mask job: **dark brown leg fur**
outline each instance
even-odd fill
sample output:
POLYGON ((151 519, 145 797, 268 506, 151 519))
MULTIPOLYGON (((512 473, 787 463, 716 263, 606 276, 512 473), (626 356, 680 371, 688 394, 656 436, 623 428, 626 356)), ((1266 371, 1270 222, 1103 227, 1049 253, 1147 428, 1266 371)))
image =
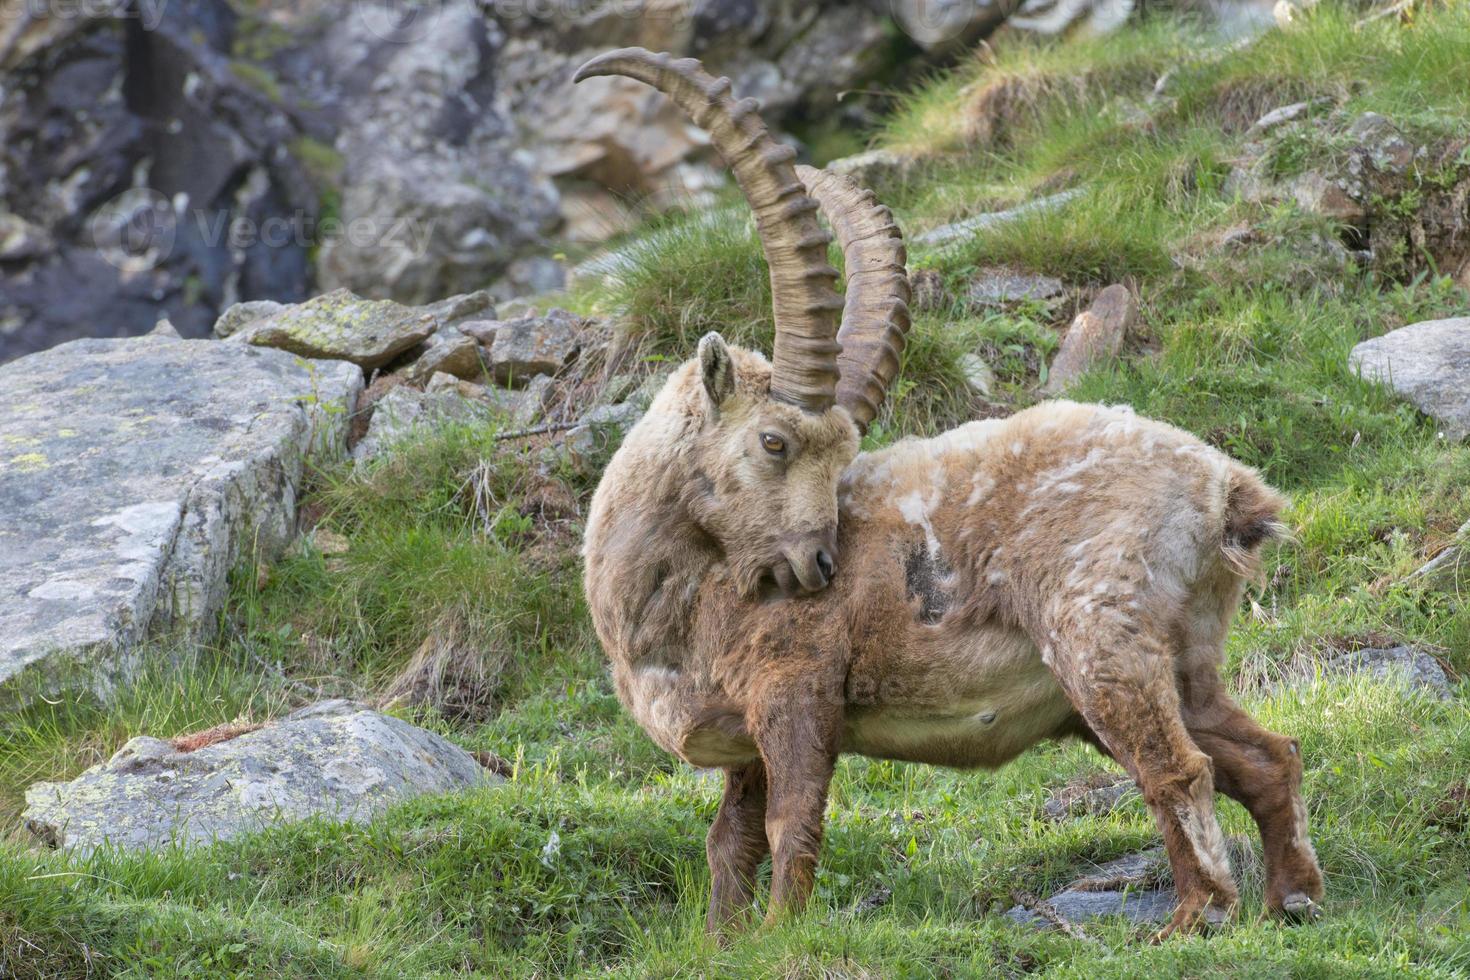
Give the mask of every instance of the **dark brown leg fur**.
POLYGON ((822 836, 827 795, 836 760, 841 719, 840 701, 833 695, 821 696, 812 686, 788 680, 788 684, 771 684, 750 716, 750 728, 764 760, 767 774, 766 833, 772 853, 772 878, 768 922, 803 910, 812 892, 822 836))
POLYGON ((757 760, 744 766, 725 768, 725 788, 719 809, 707 839, 707 856, 711 874, 712 895, 706 925, 707 932, 714 934, 727 927, 741 925, 751 909, 754 897, 755 880, 760 863, 769 852, 765 826, 767 793, 764 763, 757 760))
POLYGON ((1323 894, 1323 879, 1307 834, 1305 807, 1301 798, 1302 764, 1298 742, 1264 729, 1232 700, 1213 668, 1198 669, 1182 681, 1184 721, 1195 741, 1213 760, 1218 788, 1245 806, 1257 824, 1262 838, 1267 874, 1265 897, 1267 909, 1274 914, 1295 918, 1316 917, 1323 894))

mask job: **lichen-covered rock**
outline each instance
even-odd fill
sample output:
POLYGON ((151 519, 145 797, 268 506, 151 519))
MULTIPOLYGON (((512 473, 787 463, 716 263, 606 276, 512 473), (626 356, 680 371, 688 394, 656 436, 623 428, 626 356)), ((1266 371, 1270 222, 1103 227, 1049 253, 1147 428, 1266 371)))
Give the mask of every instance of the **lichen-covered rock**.
POLYGON ((489 365, 492 376, 498 383, 508 385, 523 385, 535 376, 554 374, 571 361, 578 351, 582 324, 578 317, 562 309, 553 309, 543 316, 531 316, 503 323, 494 331, 489 353, 489 365))
POLYGON ((483 352, 473 337, 457 334, 432 339, 424 351, 407 371, 409 378, 416 381, 432 378, 437 372, 468 380, 484 376, 483 352))
POLYGON ((1438 420, 1449 438, 1462 439, 1470 435, 1470 316, 1416 323, 1358 344, 1350 353, 1350 366, 1364 377, 1387 384, 1426 414, 1438 420))
POLYGON ((983 269, 967 284, 964 295, 967 302, 973 306, 984 307, 1002 306, 1027 300, 1044 302, 1061 298, 1065 288, 1061 280, 1051 276, 1026 273, 1003 268, 983 269))
POLYGON ((361 371, 341 362, 306 362, 287 353, 233 344, 148 337, 125 340, 81 340, 26 357, 0 368, 0 566, 0 706, 31 690, 26 675, 50 690, 74 683, 103 687, 102 680, 128 676, 136 646, 152 628, 206 625, 222 601, 228 571, 252 547, 269 556, 285 546, 294 534, 297 489, 308 458, 342 452, 343 421, 361 386, 361 371))
POLYGON ((432 391, 422 391, 403 385, 393 388, 376 402, 367 433, 352 450, 353 459, 360 463, 380 455, 386 450, 417 432, 427 431, 453 424, 473 424, 488 422, 498 409, 487 400, 466 398, 457 390, 440 386, 432 391))
POLYGON ((287 305, 269 300, 243 302, 234 304, 224 311, 216 321, 213 328, 214 337, 224 339, 232 336, 245 327, 285 309, 287 305))
POLYGON ((389 300, 364 300, 343 288, 290 307, 250 324, 229 339, 252 345, 281 349, 304 357, 350 361, 366 369, 382 366, 429 337, 438 326, 434 316, 389 300))
POLYGON ((178 751, 173 743, 145 736, 133 738, 109 760, 67 783, 37 782, 26 791, 25 826, 49 845, 87 852, 105 844, 132 850, 207 843, 276 824, 320 816, 343 821, 366 821, 396 802, 423 794, 448 792, 500 781, 465 751, 437 735, 350 701, 319 702, 262 728, 188 752, 178 751))

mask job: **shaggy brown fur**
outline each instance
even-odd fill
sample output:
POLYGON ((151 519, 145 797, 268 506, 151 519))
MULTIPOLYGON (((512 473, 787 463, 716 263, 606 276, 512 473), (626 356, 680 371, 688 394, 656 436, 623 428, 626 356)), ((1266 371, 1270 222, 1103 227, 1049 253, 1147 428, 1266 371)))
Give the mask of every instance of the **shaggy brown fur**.
POLYGON ((1259 728, 1230 698, 1218 674, 1227 626, 1265 540, 1277 531, 1281 500, 1250 470, 1181 431, 1116 408, 1057 402, 856 457, 856 433, 842 408, 811 415, 770 400, 765 359, 710 336, 701 343, 700 357, 677 372, 615 456, 594 498, 585 542, 586 593, 622 701, 656 742, 694 765, 724 767, 727 788, 707 844, 713 880, 710 929, 741 918, 752 902, 755 868, 769 851, 773 861, 771 916, 803 906, 811 892, 831 771, 840 752, 961 767, 998 767, 1044 738, 1085 737, 1121 763, 1138 784, 1163 833, 1181 903, 1162 935, 1222 918, 1238 901, 1213 803, 1216 788, 1240 800, 1257 820, 1265 846, 1268 906, 1280 914, 1312 914, 1323 884, 1306 831, 1298 743, 1259 728), (830 587, 813 591, 810 552, 832 544, 837 568, 830 587), (775 431, 787 445, 781 458, 766 452, 760 434, 775 431))

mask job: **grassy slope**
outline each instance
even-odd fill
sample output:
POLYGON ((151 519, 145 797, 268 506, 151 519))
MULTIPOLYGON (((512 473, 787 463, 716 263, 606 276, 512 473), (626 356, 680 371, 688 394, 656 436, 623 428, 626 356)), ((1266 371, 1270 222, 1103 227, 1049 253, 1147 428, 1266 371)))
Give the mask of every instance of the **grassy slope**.
MULTIPOLYGON (((0 727, 0 821, 12 827, 26 781, 71 776, 139 732, 164 735, 281 711, 308 684, 369 693, 429 635, 451 634, 486 655, 493 675, 465 717, 421 719, 466 745, 518 760, 510 786, 467 797, 414 801, 367 827, 293 826, 198 853, 66 859, 0 844, 0 975, 336 975, 526 974, 906 976, 1041 973, 1058 976, 1205 975, 1470 975, 1470 814, 1450 796, 1470 779, 1470 719, 1462 701, 1443 706, 1359 683, 1248 700, 1265 722, 1303 739, 1307 799, 1330 888, 1326 921, 1294 930, 1259 921, 1259 866, 1246 860, 1243 921, 1217 936, 1150 947, 1122 923, 1095 928, 1096 944, 1014 928, 995 914, 1016 887, 1041 892, 1069 881, 1080 862, 1111 858, 1156 842, 1152 823, 1137 799, 1113 814, 1050 825, 1038 815, 1048 787, 1107 767, 1081 746, 1045 746, 999 773, 962 773, 851 758, 840 764, 814 910, 800 920, 717 949, 699 936, 707 882, 702 849, 717 785, 655 751, 611 696, 576 588, 575 516, 529 481, 526 460, 494 452, 487 432, 459 432, 417 448, 368 481, 322 474, 323 525, 351 540, 345 556, 303 547, 265 577, 243 574, 216 644, 143 682, 113 711, 44 703, 0 727), (882 887, 893 894, 879 909, 859 906, 882 887), (297 684, 285 687, 264 665, 278 664, 297 684)), ((912 260, 959 284, 978 264, 1013 261, 1085 287, 1127 278, 1143 295, 1145 344, 1125 364, 1085 377, 1076 396, 1120 402, 1189 428, 1257 467, 1292 495, 1297 542, 1280 550, 1229 644, 1232 671, 1248 693, 1292 657, 1333 645, 1391 640, 1435 645, 1460 672, 1470 670, 1470 609, 1460 596, 1397 584, 1470 513, 1470 448, 1446 445, 1422 417, 1347 373, 1345 355, 1355 341, 1415 319, 1465 310, 1467 296, 1425 275, 1398 282, 1325 269, 1303 245, 1321 226, 1291 209, 1266 210, 1225 199, 1220 188, 1240 132, 1258 112, 1299 96, 1326 94, 1428 131, 1470 132, 1470 14, 1452 11, 1358 33, 1330 11, 1300 32, 1176 71, 1173 107, 1141 130, 1119 96, 1141 104, 1155 77, 1200 49, 1177 26, 1158 22, 1110 39, 1052 50, 1015 46, 926 86, 899 110, 878 142, 928 154, 932 162, 886 195, 910 232, 1075 183, 1089 192, 1065 211, 912 260), (1269 234, 1247 257, 1178 272, 1168 256, 1198 236, 1244 219, 1269 234), (976 146, 956 105, 994 106, 1001 85, 1011 101, 1005 129, 976 146)), ((748 222, 736 213, 666 220, 637 243, 630 273, 574 297, 586 307, 621 311, 653 357, 682 357, 704 329, 759 341, 766 302, 748 222)), ((955 360, 969 349, 987 353, 1012 404, 1026 404, 1056 333, 1041 309, 981 317, 953 310, 921 315, 894 402, 873 439, 933 430, 992 407, 970 401, 955 360)), ((1221 804, 1227 834, 1253 832, 1240 807, 1221 804)))

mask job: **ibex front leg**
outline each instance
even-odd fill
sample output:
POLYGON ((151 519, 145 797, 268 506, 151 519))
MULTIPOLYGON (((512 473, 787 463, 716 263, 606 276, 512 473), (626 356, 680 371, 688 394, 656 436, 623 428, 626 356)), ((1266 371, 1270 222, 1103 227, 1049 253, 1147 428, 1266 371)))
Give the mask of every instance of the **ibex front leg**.
POLYGON ((720 807, 707 839, 707 856, 711 874, 711 897, 706 926, 707 933, 716 934, 726 927, 742 925, 753 904, 755 880, 760 863, 769 852, 765 826, 767 793, 765 768, 762 762, 758 760, 742 766, 725 768, 725 786, 720 807))
POLYGON ((772 854, 772 881, 767 923, 803 910, 811 895, 823 831, 825 805, 839 745, 842 710, 840 701, 822 680, 788 678, 767 684, 751 713, 751 729, 766 766, 768 790, 765 827, 772 854))

